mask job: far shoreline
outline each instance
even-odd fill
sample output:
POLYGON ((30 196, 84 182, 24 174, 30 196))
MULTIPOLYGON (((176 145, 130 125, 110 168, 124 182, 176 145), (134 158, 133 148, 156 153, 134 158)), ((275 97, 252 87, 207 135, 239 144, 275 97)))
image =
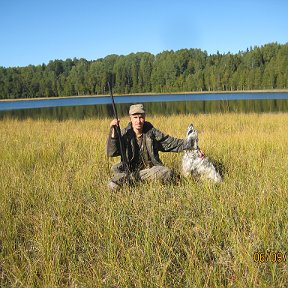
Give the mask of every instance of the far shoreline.
MULTIPOLYGON (((267 89, 263 90, 246 90, 224 91, 198 91, 176 92, 170 92, 156 93, 150 92, 122 94, 118 94, 116 93, 112 95, 119 97, 124 96, 144 96, 142 95, 148 96, 167 95, 182 94, 180 95, 191 94, 226 94, 247 93, 287 93, 288 89, 267 89)), ((104 94, 99 94, 95 95, 88 95, 68 96, 48 97, 28 98, 6 99, 1 99, 0 102, 8 102, 27 101, 48 100, 66 99, 69 98, 85 98, 106 97, 110 97, 110 95, 104 94)))

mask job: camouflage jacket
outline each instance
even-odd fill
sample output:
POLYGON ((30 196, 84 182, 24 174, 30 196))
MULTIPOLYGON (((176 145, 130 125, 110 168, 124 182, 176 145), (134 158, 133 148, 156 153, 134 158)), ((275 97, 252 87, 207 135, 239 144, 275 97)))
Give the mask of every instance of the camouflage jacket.
MULTIPOLYGON (((192 143, 187 141, 186 139, 179 139, 175 138, 163 133, 155 128, 153 126, 150 122, 145 122, 143 128, 143 139, 142 143, 143 149, 143 153, 141 153, 140 149, 137 143, 136 136, 133 130, 131 121, 126 128, 121 131, 124 149, 130 170, 132 171, 139 168, 139 162, 140 154, 144 155, 145 161, 145 166, 150 167, 158 165, 163 165, 159 157, 159 151, 164 152, 181 152, 184 150, 188 150, 192 148, 192 143)), ((111 135, 113 127, 112 127, 107 140, 107 156, 112 157, 120 156, 120 147, 118 138, 112 138, 111 135)))

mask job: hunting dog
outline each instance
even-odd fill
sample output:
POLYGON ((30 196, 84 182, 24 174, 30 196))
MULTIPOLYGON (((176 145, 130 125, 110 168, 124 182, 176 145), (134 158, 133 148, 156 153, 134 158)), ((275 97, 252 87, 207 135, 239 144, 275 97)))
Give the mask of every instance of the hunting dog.
POLYGON ((198 145, 198 133, 196 129, 194 129, 193 124, 189 124, 187 131, 187 139, 192 139, 194 144, 192 150, 188 150, 184 151, 184 154, 182 160, 182 169, 183 175, 187 177, 191 175, 202 178, 208 179, 216 183, 222 182, 222 177, 216 170, 214 166, 207 156, 206 158, 204 154, 200 149, 198 145))

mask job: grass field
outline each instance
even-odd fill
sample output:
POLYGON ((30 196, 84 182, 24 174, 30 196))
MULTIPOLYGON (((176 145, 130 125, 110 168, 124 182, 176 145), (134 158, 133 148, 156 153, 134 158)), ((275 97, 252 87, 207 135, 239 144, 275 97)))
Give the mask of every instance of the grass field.
MULTIPOLYGON (((184 115, 165 117, 147 117, 153 124, 162 131, 179 138, 185 137, 186 127, 191 121, 199 131, 200 146, 212 160, 222 164, 224 173, 224 182, 218 185, 183 178, 175 185, 143 184, 115 193, 108 191, 106 185, 110 173, 108 168, 119 159, 108 159, 104 153, 110 119, 68 120, 63 122, 39 120, 1 120, 0 125, 0 283, 0 287, 288 287, 288 196, 288 156, 287 152, 288 140, 287 126, 288 114, 275 114, 232 114, 184 115)), ((161 157, 165 165, 180 170, 181 153, 162 153, 161 157)), ((126 119, 122 119, 121 126, 126 125, 126 119)))

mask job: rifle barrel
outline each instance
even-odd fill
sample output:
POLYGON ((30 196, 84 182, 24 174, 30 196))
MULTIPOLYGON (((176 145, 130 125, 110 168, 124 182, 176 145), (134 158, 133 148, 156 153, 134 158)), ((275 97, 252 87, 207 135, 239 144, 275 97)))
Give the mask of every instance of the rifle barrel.
POLYGON ((107 82, 110 94, 112 100, 112 104, 114 116, 117 121, 117 125, 115 125, 115 128, 119 143, 120 149, 121 160, 125 165, 128 170, 128 162, 126 156, 126 154, 124 150, 124 146, 121 134, 121 131, 118 116, 116 107, 113 94, 112 91, 112 89, 109 82, 107 82))

